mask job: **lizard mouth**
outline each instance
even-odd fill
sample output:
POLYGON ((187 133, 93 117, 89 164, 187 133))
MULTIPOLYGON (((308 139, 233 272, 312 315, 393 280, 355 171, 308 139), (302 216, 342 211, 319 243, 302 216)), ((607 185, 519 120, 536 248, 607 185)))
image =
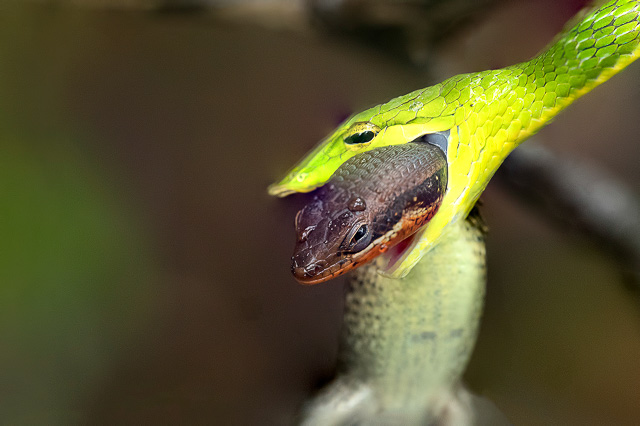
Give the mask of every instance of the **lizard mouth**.
POLYGON ((304 258, 305 252, 294 255, 291 271, 296 279, 302 284, 311 285, 321 283, 337 277, 360 266, 370 262, 380 255, 381 261, 378 265, 383 275, 390 272, 404 257, 414 245, 416 234, 415 230, 411 235, 403 238, 403 234, 407 233, 406 221, 401 220, 391 231, 375 240, 364 250, 354 255, 345 258, 319 260, 314 257, 311 262, 304 258), (394 242, 400 239, 398 243, 394 242))
POLYGON ((303 255, 294 255, 293 262, 291 270, 294 276, 300 283, 309 285, 321 283, 337 277, 371 261, 379 255, 383 253, 387 250, 387 245, 381 241, 386 240, 387 236, 384 236, 369 244, 369 246, 357 254, 346 257, 342 257, 320 260, 314 259, 313 262, 305 262, 303 255))
POLYGON ((398 243, 392 247, 383 255, 387 265, 383 267, 384 272, 388 272, 398 264, 398 263, 404 256, 409 250, 412 246, 415 239, 416 232, 406 238, 402 240, 398 243))

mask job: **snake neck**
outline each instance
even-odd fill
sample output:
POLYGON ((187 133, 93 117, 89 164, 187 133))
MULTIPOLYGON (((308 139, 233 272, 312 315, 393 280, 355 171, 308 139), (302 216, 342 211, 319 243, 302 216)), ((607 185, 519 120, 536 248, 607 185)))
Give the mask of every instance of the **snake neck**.
MULTIPOLYGON (((447 156, 449 177, 448 188, 439 211, 416 239, 416 243, 401 262, 394 275, 401 276, 411 269, 439 240, 448 230, 451 224, 465 218, 504 159, 520 144, 578 98, 620 71, 640 55, 640 1, 618 1, 610 2, 590 13, 577 25, 560 35, 555 43, 542 53, 529 61, 502 69, 455 76, 438 85, 439 99, 443 100, 441 114, 452 118, 447 156)), ((423 117, 424 122, 428 125, 428 118, 423 117)))
POLYGON ((515 147, 537 131, 571 103, 620 71, 640 55, 640 1, 610 1, 589 14, 577 25, 560 35, 555 43, 542 53, 529 61, 499 70, 483 72, 465 76, 457 76, 443 83, 442 93, 452 92, 456 86, 468 82, 472 92, 469 102, 460 105, 455 112, 456 124, 452 129, 448 157, 451 169, 449 174, 459 177, 460 182, 454 182, 453 186, 461 189, 459 194, 452 194, 466 204, 466 214, 475 202, 501 163, 515 147))

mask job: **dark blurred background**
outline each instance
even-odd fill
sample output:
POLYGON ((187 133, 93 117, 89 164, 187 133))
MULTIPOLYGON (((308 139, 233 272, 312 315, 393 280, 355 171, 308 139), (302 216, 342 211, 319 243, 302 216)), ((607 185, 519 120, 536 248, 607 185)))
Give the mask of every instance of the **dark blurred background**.
MULTIPOLYGON (((0 2, 0 385, 0 423, 17 425, 54 424, 290 424, 297 408, 318 383, 332 375, 342 311, 343 279, 311 288, 296 284, 288 269, 293 245, 293 216, 302 199, 271 199, 265 189, 347 115, 458 73, 500 67, 525 60, 541 50, 584 3, 577 1, 500 1, 470 12, 460 27, 427 32, 390 31, 416 50, 381 49, 358 38, 360 22, 346 14, 348 32, 331 31, 332 16, 316 2, 316 15, 295 1, 207 4, 133 1, 0 2)), ((492 184, 485 193, 483 212, 490 228, 488 292, 480 336, 466 378, 472 390, 491 399, 517 425, 637 424, 640 419, 640 306, 637 295, 625 289, 617 261, 586 238, 577 238, 550 224, 492 184)), ((536 141, 562 156, 598 165, 639 194, 640 62, 634 65, 575 104, 539 134, 536 141)))

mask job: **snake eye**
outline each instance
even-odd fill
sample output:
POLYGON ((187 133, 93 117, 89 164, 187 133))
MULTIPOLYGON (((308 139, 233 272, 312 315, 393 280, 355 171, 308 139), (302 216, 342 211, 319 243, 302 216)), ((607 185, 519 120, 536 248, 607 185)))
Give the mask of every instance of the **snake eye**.
POLYGON ((345 144, 350 145, 357 145, 366 144, 372 141, 376 135, 380 132, 380 128, 372 123, 368 122, 356 122, 350 126, 350 128, 346 131, 343 139, 345 144))
POLYGON ((357 227, 357 225, 353 228, 351 236, 352 237, 345 241, 348 241, 345 248, 344 246, 344 252, 355 253, 361 251, 366 248, 369 244, 371 240, 371 235, 368 228, 367 224, 363 224, 357 227), (353 233, 354 229, 356 233, 353 233))
POLYGON ((344 142, 351 145, 356 144, 361 144, 369 142, 374 138, 375 134, 371 131, 368 130, 360 133, 353 134, 344 138, 344 142))

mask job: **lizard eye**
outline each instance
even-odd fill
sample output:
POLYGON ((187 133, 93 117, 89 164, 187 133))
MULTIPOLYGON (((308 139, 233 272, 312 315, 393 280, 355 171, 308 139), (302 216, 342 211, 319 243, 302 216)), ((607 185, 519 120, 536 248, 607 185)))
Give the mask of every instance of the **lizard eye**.
POLYGON ((356 122, 350 126, 350 128, 346 131, 343 139, 345 144, 350 145, 357 145, 366 144, 372 141, 376 135, 380 132, 380 128, 372 123, 368 122, 356 122))
POLYGON ((360 225, 356 224, 350 234, 352 236, 344 241, 347 242, 346 247, 344 247, 344 252, 355 253, 361 251, 366 248, 369 244, 371 240, 371 235, 368 226, 365 224, 360 225))
POLYGON ((361 239, 367 234, 367 227, 366 225, 362 225, 358 230, 354 236, 353 235, 352 242, 355 243, 356 243, 361 239))

